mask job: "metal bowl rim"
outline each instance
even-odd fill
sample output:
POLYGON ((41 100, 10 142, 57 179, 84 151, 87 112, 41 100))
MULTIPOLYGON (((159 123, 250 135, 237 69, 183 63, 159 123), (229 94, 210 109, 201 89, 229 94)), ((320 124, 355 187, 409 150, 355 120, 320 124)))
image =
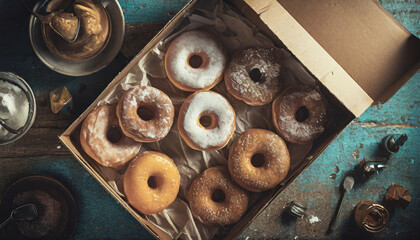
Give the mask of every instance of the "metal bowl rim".
MULTIPOLYGON (((121 36, 121 40, 115 45, 115 49, 118 49, 112 58, 110 57, 108 61, 103 63, 99 66, 94 69, 89 71, 79 72, 67 72, 62 70, 56 69, 53 64, 44 59, 42 55, 39 51, 35 46, 33 36, 33 32, 32 30, 36 20, 36 17, 32 15, 30 16, 29 27, 29 36, 32 48, 39 59, 49 68, 54 71, 64 75, 77 77, 90 75, 101 70, 109 65, 115 58, 118 54, 122 47, 125 33, 125 18, 121 6, 117 0, 112 0, 116 3, 117 9, 115 9, 119 12, 119 16, 122 20, 121 31, 122 32, 121 36)), ((101 58, 101 54, 99 54, 93 58, 86 60, 90 61, 101 58)), ((67 64, 78 64, 84 62, 73 62, 65 60, 67 64)), ((33 9, 34 11, 38 9, 40 2, 38 2, 33 9)), ((110 47, 109 42, 104 50, 110 47)), ((112 30, 111 35, 116 33, 112 30)), ((99 0, 101 5, 103 1, 99 0)), ((107 11, 108 15, 110 13, 107 11)))
MULTIPOLYGON (((11 72, 0 72, 0 76, 4 74, 6 76, 10 76, 17 80, 21 83, 27 88, 29 95, 32 98, 27 100, 31 102, 32 102, 34 107, 32 114, 27 118, 31 118, 29 121, 29 125, 28 123, 28 119, 24 126, 24 130, 19 134, 15 137, 13 138, 9 141, 4 142, 0 142, 0 146, 9 144, 15 142, 26 134, 32 126, 35 120, 36 116, 36 101, 35 96, 29 84, 21 77, 11 72)), ((6 79, 2 79, 6 81, 8 81, 6 79)), ((15 80, 10 79, 9 80, 13 81, 15 80)), ((26 91, 25 89, 22 90, 26 91)))

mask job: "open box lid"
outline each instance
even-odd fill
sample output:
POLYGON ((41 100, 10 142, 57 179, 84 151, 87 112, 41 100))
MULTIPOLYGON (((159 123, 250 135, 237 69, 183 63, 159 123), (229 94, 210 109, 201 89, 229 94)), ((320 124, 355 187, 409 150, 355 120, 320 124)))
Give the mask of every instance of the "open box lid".
POLYGON ((251 7, 272 33, 279 37, 282 42, 308 69, 316 77, 358 118, 373 102, 383 102, 389 99, 420 67, 420 40, 414 36, 407 30, 389 13, 385 10, 377 0, 244 0, 251 7))

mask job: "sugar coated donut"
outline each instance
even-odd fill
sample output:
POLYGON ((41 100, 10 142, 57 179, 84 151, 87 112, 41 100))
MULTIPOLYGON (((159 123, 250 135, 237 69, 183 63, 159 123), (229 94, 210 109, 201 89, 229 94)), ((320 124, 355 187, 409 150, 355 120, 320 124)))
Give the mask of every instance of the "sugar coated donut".
POLYGON ((226 167, 220 166, 209 168, 196 177, 191 184, 188 193, 188 200, 193 216, 206 225, 212 225, 221 226, 235 223, 240 219, 247 209, 248 203, 248 193, 244 190, 233 181, 226 167))
POLYGON ((282 85, 280 74, 281 74, 282 66, 279 62, 278 58, 275 53, 277 49, 272 48, 252 47, 243 50, 234 55, 228 65, 224 74, 225 83, 228 91, 236 98, 245 102, 246 104, 255 106, 258 105, 264 105, 271 102, 279 92, 282 85))
POLYGON ((193 30, 183 33, 172 41, 165 55, 165 70, 170 81, 178 88, 185 91, 207 90, 210 89, 218 83, 222 78, 227 61, 226 53, 222 45, 210 34, 206 32, 193 30))
POLYGON ((285 90, 281 95, 277 97, 273 103, 272 108, 273 123, 277 131, 286 141, 299 144, 303 144, 308 143, 322 134, 328 120, 327 115, 327 102, 320 92, 309 86, 299 85, 301 86, 293 86, 285 90))
POLYGON ((229 103, 228 100, 218 93, 210 91, 198 91, 187 98, 182 105, 180 111, 178 119, 178 129, 181 136, 187 144, 187 145, 196 150, 214 150, 223 148, 227 144, 235 129, 235 122, 236 118, 235 111, 229 103))
POLYGON ((131 162, 124 175, 123 183, 125 196, 130 204, 139 211, 144 214, 152 214, 160 212, 166 208, 175 200, 179 190, 180 182, 180 175, 176 166, 169 157, 162 153, 151 151, 146 151, 139 155, 131 162))
POLYGON ((151 86, 140 86, 138 85, 126 91, 119 101, 117 107, 117 114, 121 128, 125 135, 139 142, 155 142, 164 138, 168 133, 173 123, 174 113, 174 108, 171 99, 163 92, 151 86))
POLYGON ((123 135, 119 126, 116 114, 115 106, 105 105, 97 108, 88 115, 83 122, 80 133, 80 142, 83 149, 88 155, 102 165, 108 167, 117 168, 123 166, 130 160, 136 156, 142 145, 142 144, 135 141, 123 135))
POLYGON ((276 187, 280 182, 284 180, 289 170, 290 164, 290 156, 286 145, 282 138, 273 132, 261 129, 248 129, 238 137, 232 145, 229 150, 228 166, 231 175, 237 184, 250 191, 257 192, 261 192, 276 187))

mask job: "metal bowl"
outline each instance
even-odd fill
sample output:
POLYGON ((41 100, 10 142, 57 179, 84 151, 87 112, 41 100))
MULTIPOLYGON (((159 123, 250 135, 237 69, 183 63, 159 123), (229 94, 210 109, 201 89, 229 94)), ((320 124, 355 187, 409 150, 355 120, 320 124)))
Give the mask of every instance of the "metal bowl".
MULTIPOLYGON (((44 41, 42 34, 42 23, 37 18, 32 15, 30 18, 29 29, 29 33, 31 44, 37 56, 46 66, 55 71, 62 74, 72 76, 85 76, 96 72, 106 67, 116 57, 122 46, 125 30, 124 16, 121 8, 117 0, 99 0, 106 10, 110 18, 111 26, 112 31, 107 45, 101 53, 94 57, 85 61, 76 62, 63 59, 52 53, 48 48, 44 41)), ((45 4, 39 3, 34 6, 34 12, 41 11, 45 4)))
MULTIPOLYGON (((71 192, 59 181, 53 178, 45 176, 27 176, 15 182, 6 190, 1 198, 0 205, 0 216, 8 216, 13 209, 17 207, 15 200, 24 194, 29 194, 36 191, 36 192, 48 195, 60 204, 60 211, 61 215, 57 226, 50 230, 42 239, 47 240, 64 240, 71 239, 77 224, 78 214, 77 206, 71 192)), ((6 237, 6 239, 21 240, 30 240, 34 238, 23 235, 19 230, 15 221, 5 226, 0 234, 0 238, 6 237)), ((25 202, 40 206, 40 204, 35 197, 25 200, 25 202)), ((42 212, 42 207, 37 210, 42 212)))
POLYGON ((8 72, 0 72, 0 80, 6 81, 18 86, 19 87, 24 91, 28 99, 29 105, 29 109, 28 118, 26 122, 22 131, 18 134, 8 140, 4 142, 0 142, 0 146, 8 144, 13 142, 17 140, 27 133, 29 129, 30 129, 34 122, 36 114, 36 102, 35 97, 32 90, 25 80, 18 76, 12 73, 8 72))

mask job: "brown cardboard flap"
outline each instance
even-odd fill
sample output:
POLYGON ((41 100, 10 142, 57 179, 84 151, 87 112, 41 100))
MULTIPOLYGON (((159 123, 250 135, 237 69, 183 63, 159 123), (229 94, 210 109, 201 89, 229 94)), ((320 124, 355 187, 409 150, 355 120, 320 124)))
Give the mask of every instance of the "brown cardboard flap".
POLYGON ((344 105, 357 117, 361 115, 373 102, 373 100, 322 47, 276 0, 244 0, 258 15, 261 21, 267 26, 270 31, 276 35, 279 39, 318 80, 325 85, 328 90, 335 95, 340 102, 344 105))
POLYGON ((420 59, 420 40, 411 34, 389 13, 382 6, 377 0, 277 0, 311 35, 375 101, 388 100, 408 79, 407 72, 411 73, 411 77, 418 69, 418 63, 420 59))

